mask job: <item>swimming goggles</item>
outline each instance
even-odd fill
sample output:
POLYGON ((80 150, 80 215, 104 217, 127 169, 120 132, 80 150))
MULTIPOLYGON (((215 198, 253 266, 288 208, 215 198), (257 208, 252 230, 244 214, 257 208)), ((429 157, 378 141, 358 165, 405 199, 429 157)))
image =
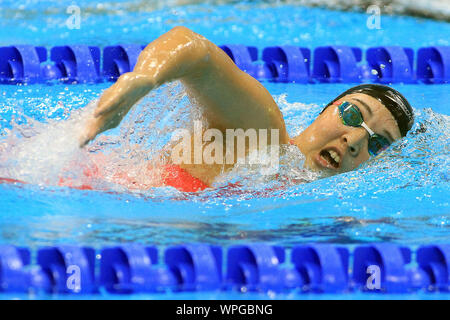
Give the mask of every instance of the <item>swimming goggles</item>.
POLYGON ((390 146, 390 143, 388 139, 380 135, 375 133, 368 127, 364 121, 362 114, 359 108, 354 104, 347 102, 343 102, 338 106, 339 112, 340 117, 344 125, 348 126, 357 127, 362 127, 369 133, 368 148, 369 153, 371 156, 375 156, 382 152, 390 146))

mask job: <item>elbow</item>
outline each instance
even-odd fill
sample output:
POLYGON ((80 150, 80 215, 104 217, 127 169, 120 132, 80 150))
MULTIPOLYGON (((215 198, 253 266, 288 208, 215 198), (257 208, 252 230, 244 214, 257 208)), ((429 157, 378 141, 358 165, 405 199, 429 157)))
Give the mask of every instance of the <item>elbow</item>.
POLYGON ((180 43, 184 45, 186 50, 186 55, 189 56, 192 62, 202 62, 207 61, 210 55, 211 49, 214 45, 208 39, 186 27, 182 26, 176 26, 169 31, 173 37, 179 39, 180 43))
POLYGON ((184 26, 175 26, 168 32, 170 33, 177 34, 175 35, 182 36, 191 37, 195 35, 195 32, 188 28, 184 26))

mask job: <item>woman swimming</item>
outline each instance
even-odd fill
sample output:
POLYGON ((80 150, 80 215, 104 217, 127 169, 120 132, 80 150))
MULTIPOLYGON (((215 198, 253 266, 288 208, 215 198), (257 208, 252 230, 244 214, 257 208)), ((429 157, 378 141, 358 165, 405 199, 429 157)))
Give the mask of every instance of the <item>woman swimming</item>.
MULTIPOLYGON (((186 88, 188 95, 194 99, 201 109, 202 115, 210 128, 218 130, 224 134, 231 129, 256 130, 265 129, 270 131, 274 129, 278 131, 278 145, 291 143, 298 147, 305 157, 305 167, 334 174, 353 170, 369 158, 378 154, 395 141, 406 135, 414 120, 413 111, 407 100, 397 91, 387 86, 368 84, 359 85, 346 91, 329 103, 313 123, 296 137, 291 139, 287 132, 282 114, 271 95, 258 81, 239 69, 225 52, 202 36, 184 27, 175 27, 148 45, 142 52, 133 71, 121 75, 117 81, 102 94, 93 116, 88 121, 80 139, 80 147, 84 146, 99 134, 118 125, 135 103, 156 87, 175 80, 180 80, 186 88)), ((236 158, 233 163, 194 163, 169 164, 167 168, 173 181, 164 183, 170 186, 182 180, 188 183, 190 179, 198 185, 192 191, 203 189, 212 184, 217 176, 231 169, 235 163, 236 158)), ((223 143, 224 153, 237 146, 223 143)))

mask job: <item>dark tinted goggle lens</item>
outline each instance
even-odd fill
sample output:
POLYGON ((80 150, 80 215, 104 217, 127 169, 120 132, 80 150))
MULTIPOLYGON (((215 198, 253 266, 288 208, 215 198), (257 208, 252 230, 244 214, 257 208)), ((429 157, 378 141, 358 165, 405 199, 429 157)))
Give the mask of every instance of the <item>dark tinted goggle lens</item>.
POLYGON ((341 118, 344 124, 344 125, 358 127, 362 125, 363 119, 362 115, 358 107, 354 105, 347 102, 345 102, 340 105, 339 106, 339 110, 341 118))
POLYGON ((369 138, 368 145, 369 154, 372 156, 375 156, 383 151, 388 148, 390 144, 388 140, 380 135, 374 134, 369 138))
MULTIPOLYGON (((348 102, 344 102, 339 105, 339 113, 341 118, 344 125, 356 127, 360 127, 364 120, 362 114, 357 106, 348 102)), ((369 137, 368 144, 368 151, 371 156, 375 156, 389 147, 390 143, 386 138, 378 134, 374 134, 369 137)))

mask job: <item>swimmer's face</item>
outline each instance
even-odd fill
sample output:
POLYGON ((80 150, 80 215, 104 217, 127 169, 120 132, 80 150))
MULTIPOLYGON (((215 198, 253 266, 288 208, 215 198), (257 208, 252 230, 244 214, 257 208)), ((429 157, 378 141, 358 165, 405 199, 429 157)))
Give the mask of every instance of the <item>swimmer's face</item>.
POLYGON ((350 171, 356 168, 362 163, 370 158, 368 146, 369 133, 362 127, 355 127, 344 125, 339 115, 338 105, 344 101, 347 101, 356 105, 361 111, 364 121, 370 129, 376 133, 385 137, 392 143, 396 140, 401 138, 401 134, 398 126, 394 118, 387 108, 378 100, 368 95, 360 93, 354 93, 345 96, 331 105, 304 131, 299 136, 294 139, 295 143, 306 157, 305 166, 313 170, 320 171, 324 171, 331 174, 335 174, 350 171))

